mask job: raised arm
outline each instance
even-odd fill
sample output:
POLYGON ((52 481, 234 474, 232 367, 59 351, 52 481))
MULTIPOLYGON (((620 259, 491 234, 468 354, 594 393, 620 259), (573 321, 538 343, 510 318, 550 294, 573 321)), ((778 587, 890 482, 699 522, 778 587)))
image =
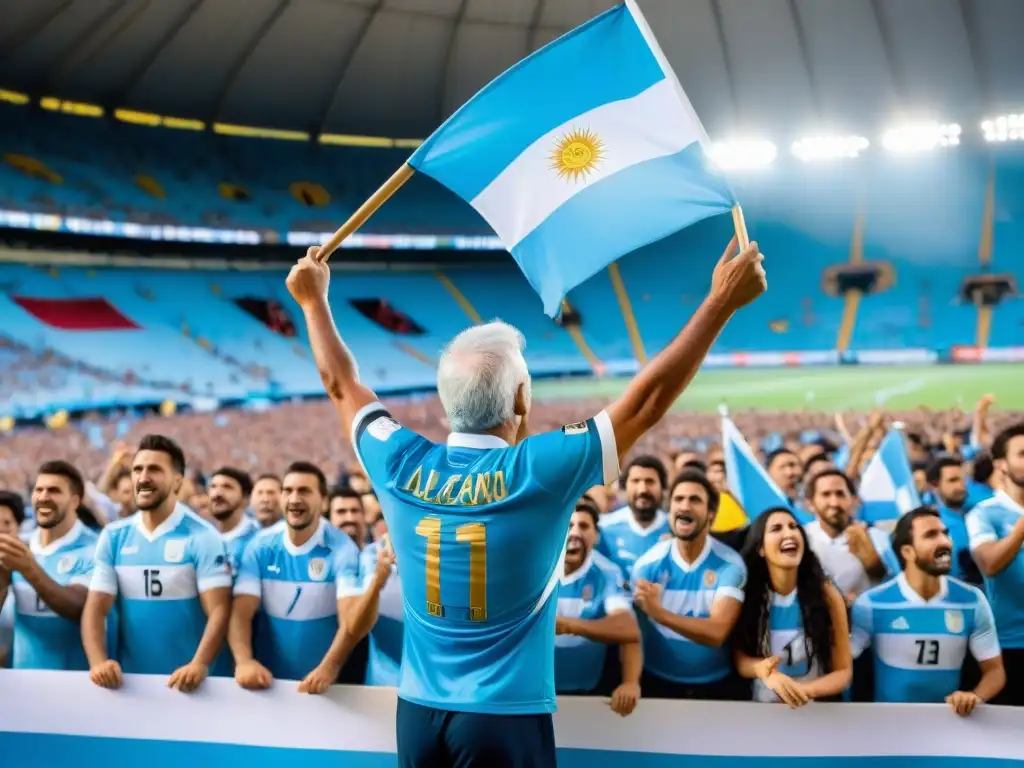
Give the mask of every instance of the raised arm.
POLYGON ((758 297, 768 286, 757 243, 753 242, 737 256, 735 237, 730 243, 714 270, 710 293, 674 340, 636 375, 620 398, 606 409, 613 427, 619 456, 626 454, 639 438, 663 418, 693 378, 722 329, 735 312, 758 297))
POLYGON ((338 410, 346 434, 351 434, 354 420, 360 409, 376 400, 376 394, 360 383, 356 361, 342 340, 332 317, 328 300, 330 273, 328 265, 316 259, 317 247, 311 247, 290 271, 286 282, 289 292, 302 309, 316 366, 327 393, 338 410))

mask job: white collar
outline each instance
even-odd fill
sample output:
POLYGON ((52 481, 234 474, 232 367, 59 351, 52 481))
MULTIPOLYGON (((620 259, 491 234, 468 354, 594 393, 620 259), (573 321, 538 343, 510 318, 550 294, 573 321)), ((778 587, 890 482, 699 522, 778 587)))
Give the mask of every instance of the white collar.
POLYGON ((834 537, 828 534, 817 518, 804 526, 806 532, 824 542, 830 544, 840 545, 847 544, 847 534, 845 529, 834 537))
POLYGON ((918 604, 930 604, 944 601, 948 595, 948 581, 946 576, 940 576, 940 588, 938 593, 928 600, 925 600, 909 583, 906 577, 905 573, 901 572, 896 578, 897 583, 901 593, 905 597, 908 602, 918 604))
POLYGON ((30 549, 35 556, 47 556, 52 554, 62 547, 71 544, 79 538, 85 529, 85 527, 81 520, 77 520, 74 524, 64 536, 52 541, 44 547, 41 543, 41 535, 42 529, 37 527, 30 536, 29 543, 30 549))
POLYGON ((590 569, 593 562, 593 551, 591 550, 587 555, 583 563, 572 574, 564 575, 560 581, 562 586, 567 586, 583 578, 590 569))
POLYGON ((712 546, 712 538, 708 534, 704 546, 699 556, 692 563, 688 563, 683 559, 678 546, 679 540, 674 538, 670 541, 671 555, 674 562, 685 572, 692 572, 702 565, 707 558, 712 546))
POLYGON ((297 546, 291 541, 288 527, 285 525, 280 534, 283 538, 283 543, 286 550, 289 554, 297 556, 307 554, 314 548, 323 543, 325 529, 328 524, 325 519, 321 516, 316 530, 310 538, 302 546, 297 546))
POLYGON ((185 517, 188 511, 181 503, 177 503, 171 515, 167 518, 152 531, 148 530, 144 524, 143 519, 143 513, 140 509, 135 515, 135 527, 144 538, 149 542, 153 542, 174 530, 182 521, 185 517))
POLYGON ((776 607, 788 607, 793 605, 797 598, 797 594, 798 590, 795 587, 788 595, 782 595, 773 591, 772 594, 772 604, 776 607))
POLYGON ((226 541, 233 541, 242 536, 252 529, 253 523, 244 513, 239 523, 232 529, 221 534, 222 538, 226 541))
POLYGON ((508 443, 499 437, 493 435, 455 432, 449 434, 447 441, 448 447, 455 448, 466 448, 482 450, 510 447, 508 443))

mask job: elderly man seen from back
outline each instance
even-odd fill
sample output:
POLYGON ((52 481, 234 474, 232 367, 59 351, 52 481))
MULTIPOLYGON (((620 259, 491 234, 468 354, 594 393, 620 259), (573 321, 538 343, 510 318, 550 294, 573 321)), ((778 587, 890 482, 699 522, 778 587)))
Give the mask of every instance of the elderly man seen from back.
POLYGON ((554 660, 556 593, 569 518, 584 490, 617 478, 620 457, 666 414, 696 372, 715 339, 732 315, 767 289, 762 256, 754 243, 737 255, 733 241, 714 270, 711 292, 675 339, 634 378, 620 398, 592 418, 543 434, 529 436, 530 378, 522 351, 525 342, 518 330, 497 321, 461 332, 443 352, 438 369, 438 392, 452 430, 445 444, 436 444, 397 423, 359 378, 356 363, 334 325, 327 296, 330 273, 315 247, 291 269, 287 287, 302 308, 318 370, 356 452, 378 494, 389 529, 405 599, 405 641, 397 718, 398 762, 403 766, 463 764, 556 766, 552 714, 555 709, 554 660))

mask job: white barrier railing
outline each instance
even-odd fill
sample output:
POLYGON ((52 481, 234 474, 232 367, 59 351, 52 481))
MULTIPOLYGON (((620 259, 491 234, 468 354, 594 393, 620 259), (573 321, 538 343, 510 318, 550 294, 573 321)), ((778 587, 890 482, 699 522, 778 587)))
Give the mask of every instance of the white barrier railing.
MULTIPOLYGON (((167 688, 165 676, 128 676, 121 691, 108 691, 92 685, 85 673, 0 671, 0 765, 4 768, 168 768, 242 765, 246 768, 309 768, 316 765, 350 768, 392 768, 395 764, 394 689, 338 686, 320 697, 297 694, 293 683, 277 682, 268 692, 252 693, 241 690, 231 679, 210 679, 191 696, 167 688)), ((560 768, 658 768, 685 765, 716 768, 792 768, 795 758, 802 767, 863 768, 864 757, 883 757, 885 768, 937 768, 1004 768, 1012 763, 1024 766, 1024 709, 982 706, 968 719, 959 718, 942 705, 813 704, 794 712, 781 705, 643 700, 630 718, 617 717, 600 698, 561 698, 555 722, 560 768)))

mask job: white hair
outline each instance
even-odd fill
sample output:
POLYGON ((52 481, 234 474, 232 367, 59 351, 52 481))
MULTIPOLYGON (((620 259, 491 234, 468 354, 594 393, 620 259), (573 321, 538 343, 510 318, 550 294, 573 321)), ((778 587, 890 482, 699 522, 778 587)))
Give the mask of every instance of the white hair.
POLYGON ((459 334, 446 346, 441 355, 438 368, 438 394, 453 432, 479 433, 496 427, 513 420, 516 394, 520 385, 524 386, 527 405, 530 397, 530 377, 522 351, 525 347, 525 340, 522 334, 512 326, 498 320, 469 328, 459 334))

